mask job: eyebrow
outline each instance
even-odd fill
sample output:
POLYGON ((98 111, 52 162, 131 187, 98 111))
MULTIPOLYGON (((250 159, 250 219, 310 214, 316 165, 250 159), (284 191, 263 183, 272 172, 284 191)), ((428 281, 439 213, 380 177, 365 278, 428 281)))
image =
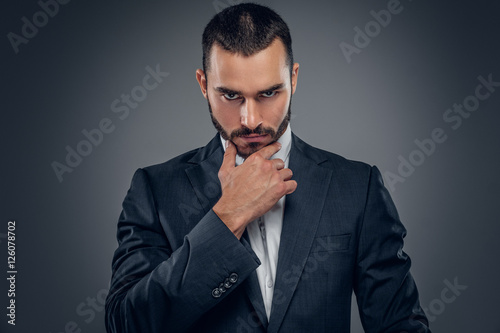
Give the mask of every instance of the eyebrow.
POLYGON ((282 89, 284 87, 284 83, 278 83, 280 84, 276 84, 272 86, 267 89, 259 91, 258 94, 260 94, 271 91, 282 89))
MULTIPOLYGON (((234 90, 224 87, 215 87, 215 90, 221 93, 226 94, 235 94, 242 95, 242 92, 240 91, 234 90)), ((276 84, 266 89, 258 91, 258 94, 261 94, 267 92, 281 89, 284 87, 284 83, 278 83, 280 84, 276 84)))

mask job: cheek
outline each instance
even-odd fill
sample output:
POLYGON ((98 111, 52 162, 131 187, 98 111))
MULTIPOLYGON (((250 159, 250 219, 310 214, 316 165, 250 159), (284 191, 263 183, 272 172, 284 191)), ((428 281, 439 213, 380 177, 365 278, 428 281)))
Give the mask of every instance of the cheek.
POLYGON ((210 96, 210 102, 213 114, 215 117, 223 127, 228 128, 239 126, 240 121, 240 117, 239 110, 233 107, 228 103, 221 101, 218 96, 210 96))
POLYGON ((267 110, 266 114, 269 115, 269 122, 276 126, 280 124, 288 111, 289 103, 289 94, 282 94, 272 102, 267 102, 266 105, 267 110))

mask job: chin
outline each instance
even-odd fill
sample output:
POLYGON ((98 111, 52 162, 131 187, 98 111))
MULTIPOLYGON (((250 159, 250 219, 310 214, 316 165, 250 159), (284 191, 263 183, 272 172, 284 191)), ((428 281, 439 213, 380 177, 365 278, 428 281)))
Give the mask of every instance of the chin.
POLYGON ((237 151, 238 155, 245 159, 255 152, 259 150, 260 149, 254 148, 256 149, 252 149, 248 147, 246 147, 243 149, 237 148, 237 151))
POLYGON ((271 143, 271 142, 267 143, 253 143, 247 144, 243 147, 236 145, 237 149, 238 155, 245 159, 254 153, 260 150, 271 143))

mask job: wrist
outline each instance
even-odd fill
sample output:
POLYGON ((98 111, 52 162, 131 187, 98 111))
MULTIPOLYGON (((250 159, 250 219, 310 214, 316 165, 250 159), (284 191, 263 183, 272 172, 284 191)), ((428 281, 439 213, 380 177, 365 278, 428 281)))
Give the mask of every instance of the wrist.
POLYGON ((240 239, 245 229, 247 224, 245 219, 241 215, 236 212, 233 212, 226 208, 223 203, 219 201, 212 209, 219 218, 230 230, 238 239, 240 239))

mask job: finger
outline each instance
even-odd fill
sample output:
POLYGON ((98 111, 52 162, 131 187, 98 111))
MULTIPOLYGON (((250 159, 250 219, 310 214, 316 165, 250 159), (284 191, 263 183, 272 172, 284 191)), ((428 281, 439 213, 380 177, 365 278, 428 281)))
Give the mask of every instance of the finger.
POLYGON ((279 175, 280 173, 281 178, 283 181, 287 181, 291 179, 293 175, 293 173, 290 169, 286 168, 279 170, 279 175))
POLYGON ((275 169, 280 170, 284 168, 285 166, 284 161, 281 159, 272 159, 271 161, 275 169))
POLYGON ((258 152, 262 157, 266 159, 270 159, 273 155, 281 149, 281 145, 279 142, 275 142, 265 147, 258 151, 258 152))
POLYGON ((229 169, 235 167, 236 161, 236 155, 237 151, 236 148, 233 143, 228 140, 226 143, 227 146, 224 155, 222 164, 220 169, 229 169))
POLYGON ((287 191, 286 193, 287 195, 292 193, 296 190, 297 186, 297 182, 294 180, 289 180, 284 183, 287 185, 287 191))

